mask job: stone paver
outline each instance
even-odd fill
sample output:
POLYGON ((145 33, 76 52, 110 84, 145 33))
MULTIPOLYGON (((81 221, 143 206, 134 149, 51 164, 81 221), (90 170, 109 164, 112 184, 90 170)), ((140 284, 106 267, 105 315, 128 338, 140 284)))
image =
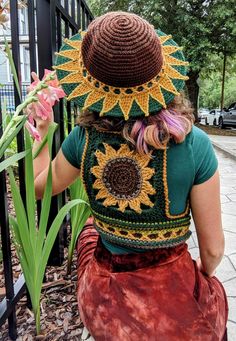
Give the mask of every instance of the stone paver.
MULTIPOLYGON (((216 149, 217 159, 218 157, 221 185, 221 195, 222 217, 223 226, 225 238, 225 255, 220 265, 218 266, 216 275, 223 283, 228 298, 229 308, 229 318, 227 326, 228 330, 228 341, 236 341, 236 160, 217 150, 216 149)), ((189 250, 193 259, 196 259, 199 255, 198 241, 194 225, 192 222, 191 226, 192 234, 191 239, 189 242, 189 250)), ((234 154, 236 151, 236 136, 235 139, 230 142, 226 139, 221 139, 222 143, 226 143, 228 149, 232 149, 234 154), (234 141, 235 145, 231 142, 234 141)))

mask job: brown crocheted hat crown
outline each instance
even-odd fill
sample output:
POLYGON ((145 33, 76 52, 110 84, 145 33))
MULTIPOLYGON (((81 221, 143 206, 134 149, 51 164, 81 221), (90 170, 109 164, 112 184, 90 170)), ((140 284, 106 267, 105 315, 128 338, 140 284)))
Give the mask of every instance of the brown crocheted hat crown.
POLYGON ((156 113, 161 109, 166 107, 183 88, 186 80, 187 66, 182 50, 171 37, 160 30, 156 30, 145 20, 134 14, 122 12, 110 12, 94 20, 89 26, 87 32, 80 32, 69 39, 65 39, 64 44, 57 55, 55 67, 59 81, 68 97, 83 110, 87 109, 97 112, 100 116, 119 117, 127 120, 131 117, 137 118, 156 113))
POLYGON ((122 12, 111 12, 96 19, 90 24, 89 29, 83 40, 81 48, 83 62, 86 68, 93 77, 106 84, 117 87, 131 87, 143 84, 155 77, 161 70, 163 63, 161 44, 159 39, 153 27, 146 21, 135 14, 122 12))

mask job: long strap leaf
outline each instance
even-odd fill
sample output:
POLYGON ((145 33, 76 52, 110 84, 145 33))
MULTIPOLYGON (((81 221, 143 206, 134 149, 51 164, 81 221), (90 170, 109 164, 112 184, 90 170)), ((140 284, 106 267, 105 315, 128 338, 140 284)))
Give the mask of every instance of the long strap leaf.
POLYGON ((26 206, 28 221, 29 229, 29 233, 32 245, 35 249, 36 245, 36 241, 37 233, 35 217, 35 207, 36 209, 35 200, 34 178, 33 166, 32 147, 31 138, 27 130, 25 128, 25 143, 26 149, 28 149, 31 151, 27 155, 25 159, 25 178, 26 194, 27 192, 26 199, 26 206))
POLYGON ((18 125, 16 126, 18 127, 14 127, 14 129, 10 135, 9 135, 0 148, 0 158, 2 157, 5 152, 5 151, 8 147, 19 132, 21 130, 27 119, 27 117, 22 115, 22 119, 18 125))
MULTIPOLYGON (((52 178, 51 161, 50 163, 48 173, 47 181, 46 185, 42 202, 42 206, 41 210, 39 226, 39 227, 38 239, 37 244, 40 251, 42 248, 46 233, 46 231, 48 220, 50 210, 50 206, 52 194, 52 178)), ((49 126, 49 128, 47 137, 48 143, 48 151, 49 149, 50 158, 51 160, 51 153, 54 133, 57 128, 58 124, 54 123, 49 126)))
POLYGON ((10 166, 11 166, 16 162, 25 157, 29 152, 29 150, 25 151, 24 151, 16 154, 4 160, 5 161, 0 162, 0 172, 1 172, 5 169, 6 169, 10 166))
POLYGON ((48 233, 44 244, 42 256, 40 264, 41 264, 40 268, 39 269, 37 281, 37 285, 41 285, 39 284, 42 283, 44 274, 48 260, 51 250, 61 225, 66 215, 70 210, 73 207, 80 204, 87 204, 86 202, 80 199, 76 199, 74 200, 69 202, 61 208, 54 220, 50 228, 48 233))
POLYGON ((13 199, 17 222, 19 226, 19 230, 20 238, 22 242, 22 247, 24 248, 29 265, 31 269, 34 267, 32 256, 33 251, 29 236, 29 231, 27 218, 24 205, 18 188, 11 168, 8 169, 12 196, 13 199))

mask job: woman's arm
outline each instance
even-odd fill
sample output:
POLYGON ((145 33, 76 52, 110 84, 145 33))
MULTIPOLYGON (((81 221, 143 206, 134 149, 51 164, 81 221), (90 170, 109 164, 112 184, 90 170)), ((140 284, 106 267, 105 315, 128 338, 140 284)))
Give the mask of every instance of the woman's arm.
MULTIPOLYGON (((52 162, 52 193, 53 195, 57 194, 61 192, 69 186, 78 177, 80 173, 79 169, 71 165, 66 159, 60 149, 58 153, 52 162)), ((34 168, 35 190, 37 199, 42 199, 43 195, 45 189, 47 178, 50 159, 49 157, 48 146, 46 145, 34 161, 34 168)), ((42 138, 47 134, 48 128, 50 121, 42 121, 37 124, 37 128, 42 138)), ((39 144, 39 143, 35 141, 33 149, 36 150, 39 144)))
POLYGON ((224 236, 222 226, 221 217, 220 194, 220 187, 219 174, 218 171, 208 180, 201 184, 193 186, 190 196, 191 206, 192 213, 196 229, 199 245, 202 270, 209 276, 213 276, 216 268, 219 264, 224 254, 224 236))

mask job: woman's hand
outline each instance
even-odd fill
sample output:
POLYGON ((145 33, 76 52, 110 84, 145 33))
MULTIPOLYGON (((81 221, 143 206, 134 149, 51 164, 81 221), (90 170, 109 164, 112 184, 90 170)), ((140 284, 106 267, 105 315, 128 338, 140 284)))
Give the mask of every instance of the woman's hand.
POLYGON ((196 264, 198 268, 200 271, 201 272, 205 275, 209 276, 207 277, 211 277, 215 276, 216 272, 216 271, 211 272, 213 273, 208 274, 204 269, 202 264, 201 259, 199 256, 196 260, 196 264))

